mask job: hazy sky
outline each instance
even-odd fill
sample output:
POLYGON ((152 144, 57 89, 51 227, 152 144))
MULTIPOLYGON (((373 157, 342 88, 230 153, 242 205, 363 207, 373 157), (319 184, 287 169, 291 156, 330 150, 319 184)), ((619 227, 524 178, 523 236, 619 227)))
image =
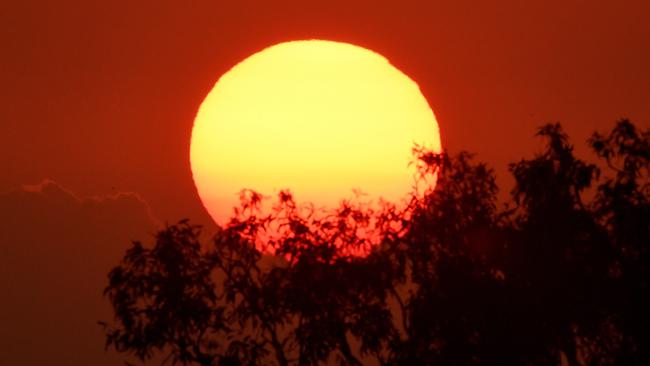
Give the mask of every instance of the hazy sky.
POLYGON ((129 2, 45 1, 10 2, 0 12, 2 55, 0 59, 0 128, 1 164, 0 191, 50 178, 79 194, 104 194, 116 191, 137 191, 151 206, 157 218, 174 221, 185 216, 207 221, 191 179, 188 156, 192 121, 199 104, 220 75, 243 58, 271 44, 294 39, 319 38, 350 42, 378 51, 418 82, 439 120, 444 145, 451 150, 469 149, 496 167, 500 176, 506 175, 506 162, 532 152, 537 143, 531 138, 537 125, 551 121, 561 121, 579 144, 595 129, 604 129, 621 117, 629 117, 641 125, 650 125, 650 21, 650 1, 428 1, 424 2, 327 1, 195 1, 129 2))
MULTIPOLYGON (((94 331, 97 299, 104 273, 117 259, 131 238, 148 239, 152 223, 141 217, 146 203, 157 220, 174 222, 185 216, 203 224, 210 222, 194 188, 189 165, 189 142, 193 119, 200 103, 220 75, 247 56, 269 45, 289 40, 319 38, 353 43, 379 52, 418 83, 437 116, 444 146, 454 152, 466 148, 496 167, 501 182, 507 182, 507 163, 532 153, 541 145, 532 138, 536 127, 546 122, 561 121, 584 154, 583 142, 595 129, 607 129, 619 118, 628 117, 641 126, 650 127, 650 2, 646 0, 624 1, 342 1, 119 1, 103 2, 69 1, 16 1, 3 4, 0 15, 0 192, 18 190, 0 197, 0 222, 13 218, 0 232, 0 253, 11 266, 0 263, 8 278, 26 278, 25 286, 37 280, 34 297, 25 299, 18 294, 0 310, 10 315, 9 306, 37 329, 41 318, 52 329, 64 326, 76 312, 67 307, 52 316, 38 312, 40 304, 58 293, 35 278, 50 276, 56 269, 35 267, 20 273, 21 263, 77 263, 80 255, 95 259, 92 287, 71 281, 66 293, 86 295, 76 307, 87 308, 84 332, 94 331), (85 195, 111 196, 119 192, 135 192, 143 199, 112 212, 125 218, 115 221, 79 209, 85 195), (38 183, 51 178, 49 193, 33 197, 19 187, 38 183), (58 192, 69 197, 55 204, 42 197, 58 192), (139 217, 143 229, 132 228, 131 217, 139 217), (80 235, 73 234, 81 224, 89 227, 80 235), (40 197, 46 204, 27 204, 40 197), (31 245, 44 251, 23 250, 31 245), (57 224, 68 229, 51 231, 57 224), (15 260, 6 253, 19 253, 15 260)), ((101 335, 96 336, 100 346, 60 364, 87 364, 101 348, 101 335)), ((62 276, 70 281, 84 276, 87 267, 61 266, 62 276)))

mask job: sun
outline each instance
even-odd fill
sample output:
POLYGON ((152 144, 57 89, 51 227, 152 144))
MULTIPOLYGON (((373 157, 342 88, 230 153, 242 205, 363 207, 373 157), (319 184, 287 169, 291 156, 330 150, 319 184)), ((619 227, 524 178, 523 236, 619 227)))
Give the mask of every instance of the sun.
MULTIPOLYGON (((225 225, 239 201, 239 191, 249 188, 267 196, 276 196, 280 190, 289 189, 298 203, 309 202, 320 208, 335 208, 342 199, 351 198, 358 189, 365 197, 376 202, 380 198, 399 204, 413 186, 412 146, 416 143, 437 152, 441 149, 439 128, 433 112, 417 84, 378 53, 351 44, 320 40, 305 40, 277 44, 252 55, 239 63, 221 77, 203 101, 195 118, 191 141, 190 160, 194 181, 203 204, 216 223, 225 225)), ((270 210, 270 202, 263 210, 270 210)))

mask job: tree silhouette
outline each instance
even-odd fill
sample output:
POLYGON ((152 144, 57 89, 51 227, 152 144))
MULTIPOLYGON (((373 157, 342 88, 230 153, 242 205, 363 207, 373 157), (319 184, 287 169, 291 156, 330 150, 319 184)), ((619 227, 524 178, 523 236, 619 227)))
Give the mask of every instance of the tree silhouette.
POLYGON ((609 348, 614 348, 614 359, 618 364, 642 365, 650 362, 650 296, 650 174, 650 130, 639 132, 628 120, 620 121, 608 136, 602 136, 597 133, 590 139, 590 143, 597 155, 605 160, 609 169, 615 175, 606 178, 598 188, 598 194, 594 201, 594 213, 608 233, 611 244, 614 248, 614 256, 610 258, 611 274, 614 282, 610 294, 608 309, 610 317, 608 325, 613 328, 615 338, 604 345, 598 345, 597 351, 610 351, 609 348))
POLYGON ((416 146, 413 151, 420 179, 437 176, 436 189, 414 193, 404 209, 384 202, 378 210, 357 201, 345 201, 331 213, 298 206, 289 192, 280 192, 271 215, 260 214, 261 195, 243 190, 240 205, 230 222, 218 231, 210 244, 199 243, 200 228, 184 220, 159 232, 152 247, 135 242, 111 273, 105 293, 113 306, 116 321, 105 326, 107 345, 146 361, 158 353, 175 363, 205 365, 311 365, 320 363, 402 365, 544 365, 565 363, 571 365, 650 365, 650 280, 648 248, 650 244, 650 131, 640 131, 627 120, 622 120, 606 135, 594 134, 588 142, 601 162, 597 166, 578 159, 558 123, 544 126, 537 133, 548 142, 542 153, 509 165, 515 181, 511 202, 499 207, 494 171, 465 152, 455 156, 436 154, 416 146), (275 255, 261 255, 260 248, 275 255))

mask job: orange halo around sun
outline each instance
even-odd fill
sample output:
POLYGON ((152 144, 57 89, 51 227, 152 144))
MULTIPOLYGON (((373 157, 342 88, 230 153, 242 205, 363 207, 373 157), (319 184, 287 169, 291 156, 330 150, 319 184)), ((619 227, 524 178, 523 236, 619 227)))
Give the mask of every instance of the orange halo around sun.
POLYGON ((441 149, 439 130, 435 116, 416 83, 377 53, 351 44, 319 40, 283 42, 256 53, 237 64, 220 78, 200 106, 193 127, 190 154, 192 172, 201 200, 215 222, 224 225, 239 202, 239 192, 243 189, 251 189, 268 196, 276 196, 280 190, 289 189, 298 203, 310 202, 321 208, 335 208, 341 200, 353 197, 353 190, 360 190, 375 202, 379 197, 398 204, 412 189, 414 173, 411 150, 415 143, 437 152, 441 149))

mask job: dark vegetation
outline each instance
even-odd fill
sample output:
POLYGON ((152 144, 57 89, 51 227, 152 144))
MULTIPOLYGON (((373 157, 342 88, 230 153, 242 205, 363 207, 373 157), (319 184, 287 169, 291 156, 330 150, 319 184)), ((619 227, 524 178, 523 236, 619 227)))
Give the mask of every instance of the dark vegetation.
POLYGON ((261 197, 253 192, 242 192, 242 206, 230 223, 216 233, 212 244, 199 244, 199 228, 184 221, 160 231, 151 247, 135 242, 119 265, 110 272, 106 292, 116 315, 113 325, 104 324, 108 346, 146 360, 159 353, 171 363, 205 365, 310 365, 319 363, 413 365, 650 365, 650 184, 650 133, 623 119, 606 135, 595 134, 588 142, 599 161, 596 166, 576 158, 559 124, 543 126, 537 134, 546 140, 544 152, 509 165, 516 182, 508 205, 498 204, 494 172, 467 153, 451 156, 413 149, 421 175, 439 174, 436 190, 413 196, 409 206, 400 211, 388 204, 378 211, 348 201, 328 216, 297 207, 288 191, 279 195, 274 215, 265 218, 255 211, 261 197), (281 233, 267 243, 277 255, 263 257, 254 244, 269 226, 281 233), (348 254, 369 245, 361 232, 374 231, 382 240, 365 258, 348 254))

